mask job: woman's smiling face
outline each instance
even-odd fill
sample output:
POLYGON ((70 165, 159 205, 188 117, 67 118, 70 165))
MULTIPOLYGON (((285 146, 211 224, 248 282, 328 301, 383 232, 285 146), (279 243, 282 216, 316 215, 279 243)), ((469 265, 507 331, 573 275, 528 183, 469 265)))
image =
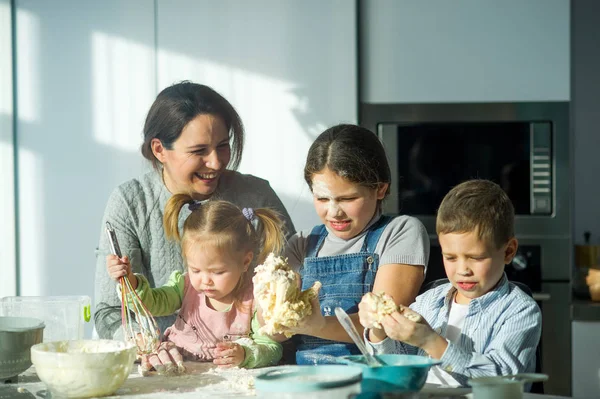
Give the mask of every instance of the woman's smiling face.
POLYGON ((200 114, 186 125, 178 139, 174 142, 171 150, 165 148, 158 139, 153 139, 152 148, 155 156, 163 164, 163 178, 166 186, 171 193, 188 193, 198 200, 206 199, 210 197, 217 187, 220 176, 226 168, 231 158, 231 150, 229 140, 229 132, 221 118, 210 114, 200 114))
POLYGON ((377 189, 367 187, 348 181, 327 168, 312 176, 312 186, 314 206, 319 217, 334 235, 343 239, 350 239, 361 233, 375 214, 379 200, 384 199, 387 184, 383 184, 377 189))

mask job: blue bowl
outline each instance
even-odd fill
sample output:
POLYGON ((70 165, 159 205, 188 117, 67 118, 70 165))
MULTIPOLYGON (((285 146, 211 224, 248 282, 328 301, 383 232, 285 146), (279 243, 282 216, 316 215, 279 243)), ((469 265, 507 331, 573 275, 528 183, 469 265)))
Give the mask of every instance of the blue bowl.
POLYGON ((417 392, 422 388, 426 381, 428 372, 432 366, 440 364, 441 361, 422 356, 414 355, 388 354, 376 356, 388 365, 377 367, 369 367, 363 355, 348 356, 344 356, 339 359, 346 364, 355 366, 359 366, 363 368, 363 378, 361 386, 363 392, 417 392))

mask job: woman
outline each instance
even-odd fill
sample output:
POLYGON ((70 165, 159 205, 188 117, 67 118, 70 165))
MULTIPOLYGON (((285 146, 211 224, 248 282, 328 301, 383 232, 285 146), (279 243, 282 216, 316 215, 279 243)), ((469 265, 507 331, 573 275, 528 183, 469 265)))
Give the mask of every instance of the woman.
MULTIPOLYGON (((284 228, 287 237, 295 233, 294 226, 282 203, 267 181, 251 175, 245 175, 235 171, 241 161, 244 135, 243 126, 239 116, 231 104, 219 94, 209 87, 189 82, 181 82, 165 89, 159 94, 150 109, 144 127, 144 142, 141 148, 142 155, 153 164, 154 170, 118 186, 110 196, 103 218, 99 245, 96 251, 95 302, 94 318, 96 330, 101 338, 114 339, 122 338, 120 306, 114 283, 106 271, 107 265, 113 258, 104 228, 108 221, 116 231, 122 254, 131 264, 133 271, 144 275, 152 288, 164 285, 173 271, 184 271, 182 256, 178 242, 166 239, 163 227, 163 213, 167 202, 174 193, 187 193, 197 200, 222 199, 246 208, 271 208, 280 213, 285 224, 284 228)), ((175 316, 156 318, 162 332, 175 322, 175 316)), ((180 224, 189 216, 190 211, 186 209, 180 213, 180 224)))

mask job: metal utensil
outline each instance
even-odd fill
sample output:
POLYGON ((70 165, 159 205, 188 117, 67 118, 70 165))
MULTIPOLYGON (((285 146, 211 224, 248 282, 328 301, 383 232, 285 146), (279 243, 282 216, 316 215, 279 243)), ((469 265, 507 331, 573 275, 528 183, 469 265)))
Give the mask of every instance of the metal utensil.
POLYGON ((360 351, 366 359, 367 363, 370 367, 378 367, 386 365, 374 356, 369 353, 363 340, 360 336, 348 314, 340 307, 335 307, 335 313, 337 318, 345 330, 357 346, 360 351))
MULTIPOLYGON (((149 354, 155 352, 160 343, 160 332, 154 317, 144 304, 135 290, 127 277, 121 277, 119 281, 121 289, 121 309, 122 327, 126 335, 126 339, 136 345, 140 354, 149 354), (132 317, 132 312, 139 326, 139 331, 136 331, 132 317)), ((106 231, 111 249, 112 254, 122 258, 121 250, 117 240, 116 233, 114 229, 109 222, 106 222, 106 231)))

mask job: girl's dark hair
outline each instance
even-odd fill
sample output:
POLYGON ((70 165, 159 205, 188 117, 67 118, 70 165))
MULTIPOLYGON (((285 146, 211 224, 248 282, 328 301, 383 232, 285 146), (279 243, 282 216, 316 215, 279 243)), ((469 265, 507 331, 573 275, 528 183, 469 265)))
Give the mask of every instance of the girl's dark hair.
MULTIPOLYGON (((349 181, 370 188, 378 188, 380 183, 391 183, 391 174, 390 169, 383 146, 377 136, 369 130, 359 126, 347 124, 342 124, 331 127, 320 134, 310 147, 304 170, 304 178, 312 191, 312 178, 315 173, 320 173, 326 168, 349 181)), ((389 194, 390 190, 389 185, 385 195, 389 194)))
POLYGON ((169 150, 173 149, 173 144, 180 136, 186 125, 199 115, 208 114, 221 118, 229 132, 232 147, 230 163, 228 167, 233 170, 237 169, 240 163, 243 150, 244 136, 244 128, 240 117, 232 105, 222 96, 210 87, 188 81, 184 81, 166 88, 160 92, 149 110, 144 127, 144 141, 141 147, 142 155, 152 163, 157 170, 161 164, 152 152, 151 141, 155 138, 159 139, 164 147, 169 150))

